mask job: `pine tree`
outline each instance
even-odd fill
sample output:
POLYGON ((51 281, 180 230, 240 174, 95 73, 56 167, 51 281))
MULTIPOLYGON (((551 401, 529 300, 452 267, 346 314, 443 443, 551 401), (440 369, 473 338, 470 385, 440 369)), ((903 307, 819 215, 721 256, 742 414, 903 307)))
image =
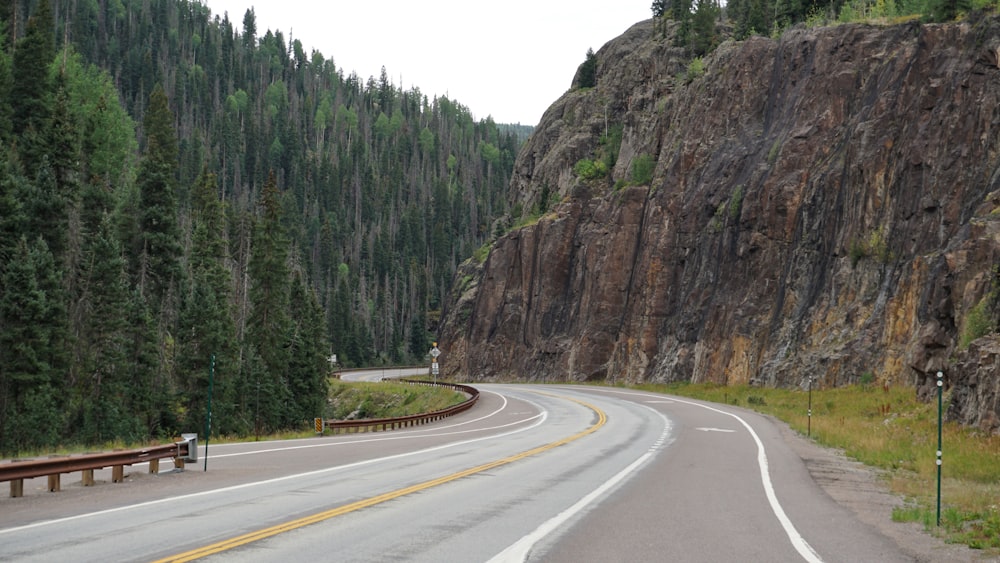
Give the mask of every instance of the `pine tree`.
POLYGON ((65 364, 62 348, 65 344, 65 310, 59 293, 52 286, 53 279, 57 279, 54 261, 43 239, 30 243, 22 236, 2 276, 3 293, 0 297, 0 405, 0 452, 15 453, 24 449, 52 446, 64 430, 62 425, 63 411, 60 404, 62 382, 61 377, 65 364))
POLYGON ((0 50, 0 143, 5 144, 10 141, 13 133, 12 124, 12 112, 10 95, 13 85, 13 81, 11 73, 11 59, 6 48, 8 42, 9 30, 5 24, 8 20, 0 16, 0 46, 4 46, 0 50))
POLYGON ((249 299, 251 310, 248 319, 247 340, 261 359, 263 371, 261 384, 268 395, 267 405, 262 405, 262 420, 269 429, 279 428, 287 419, 287 410, 289 391, 286 378, 290 359, 288 344, 292 324, 289 315, 289 292, 288 245, 283 226, 280 199, 273 170, 269 176, 260 197, 257 220, 254 226, 252 251, 248 267, 251 283, 249 299))
POLYGON ((675 37, 675 45, 681 47, 687 47, 690 40, 693 0, 674 0, 671 4, 670 17, 674 20, 679 23, 675 37))
POLYGON ((580 66, 578 72, 578 88, 591 88, 596 86, 597 58, 592 48, 588 48, 585 60, 580 66))
POLYGON ((702 56, 714 49, 718 41, 716 30, 716 23, 720 10, 715 0, 696 0, 695 14, 692 16, 690 37, 691 41, 691 49, 695 56, 702 56))
POLYGON ((81 353, 81 377, 78 399, 80 403, 75 410, 80 413, 80 438, 86 443, 120 440, 135 441, 145 436, 136 412, 130 408, 129 399, 133 382, 127 366, 128 346, 127 330, 129 293, 126 264, 110 215, 105 214, 86 251, 84 292, 87 318, 84 329, 79 336, 81 353))
POLYGON ((32 171, 45 154, 45 138, 51 115, 51 93, 53 89, 49 74, 49 66, 55 57, 52 14, 48 0, 41 0, 35 12, 28 22, 24 37, 17 41, 12 62, 12 84, 10 95, 13 134, 20 137, 19 150, 30 178, 34 175, 32 171))
POLYGON ((125 360, 125 372, 129 374, 130 380, 126 402, 129 408, 139 416, 144 435, 148 437, 171 434, 178 429, 176 424, 172 424, 172 417, 164 412, 169 403, 169 391, 162 374, 159 350, 159 341, 156 324, 151 308, 144 294, 139 287, 134 286, 127 304, 127 356, 125 360))
POLYGON ((232 397, 231 387, 235 382, 238 370, 235 340, 236 331, 231 301, 231 275, 226 265, 229 260, 227 246, 224 239, 225 221, 223 206, 217 195, 215 175, 205 170, 200 177, 193 196, 193 229, 190 260, 191 268, 191 287, 184 296, 180 318, 178 376, 182 403, 185 407, 186 417, 184 427, 190 430, 200 427, 206 415, 211 363, 214 355, 215 360, 213 394, 218 400, 213 401, 215 413, 213 427, 221 432, 234 432, 230 409, 232 397))
POLYGON ((177 216, 178 203, 176 198, 177 140, 173 125, 173 115, 169 108, 166 95, 162 87, 157 85, 152 92, 143 121, 145 147, 139 171, 140 209, 141 216, 139 225, 142 257, 140 279, 143 290, 149 292, 151 302, 159 302, 171 306, 165 299, 176 287, 180 279, 180 263, 181 247, 177 216))
POLYGON ((28 216, 24 205, 25 195, 30 189, 25 179, 20 174, 14 158, 8 154, 0 152, 0 208, 0 275, 2 275, 5 263, 12 259, 13 254, 19 240, 27 231, 28 216))
POLYGON ((292 398, 296 407, 290 422, 303 421, 322 415, 327 395, 327 369, 326 354, 329 348, 321 309, 315 295, 299 274, 293 280, 291 292, 291 310, 294 321, 294 328, 291 340, 291 355, 289 369, 289 384, 292 398))

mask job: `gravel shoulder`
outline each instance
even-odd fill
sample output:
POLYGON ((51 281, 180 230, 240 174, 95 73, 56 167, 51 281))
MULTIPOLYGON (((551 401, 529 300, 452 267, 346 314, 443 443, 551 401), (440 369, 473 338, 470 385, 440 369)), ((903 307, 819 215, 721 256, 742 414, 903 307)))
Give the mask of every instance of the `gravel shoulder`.
POLYGON ((958 545, 948 544, 924 531, 923 526, 917 523, 899 523, 892 520, 892 509, 903 505, 905 500, 890 491, 880 476, 880 472, 859 462, 847 458, 839 451, 821 446, 793 430, 785 423, 773 417, 769 417, 780 429, 785 440, 802 460, 813 478, 830 497, 856 514, 859 520, 872 527, 897 544, 902 552, 917 562, 979 563, 986 562, 1000 562, 1000 556, 958 545))

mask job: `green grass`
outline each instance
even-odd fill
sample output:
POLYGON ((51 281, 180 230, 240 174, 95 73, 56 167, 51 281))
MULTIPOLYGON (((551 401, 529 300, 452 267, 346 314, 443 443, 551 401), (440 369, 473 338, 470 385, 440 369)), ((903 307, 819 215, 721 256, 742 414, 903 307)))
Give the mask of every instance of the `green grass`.
MULTIPOLYGON (((811 436, 817 443, 842 450, 847 456, 883 471, 890 489, 907 499, 906 507, 896 510, 893 516, 896 521, 921 522, 929 532, 949 542, 964 544, 977 549, 1000 549, 1000 436, 987 435, 949 422, 943 426, 942 505, 941 527, 936 526, 937 448, 937 400, 927 403, 918 402, 913 388, 858 385, 833 389, 812 390, 811 436)), ((668 385, 643 385, 643 389, 740 406, 774 416, 805 436, 809 424, 807 391, 739 386, 725 386, 698 384, 672 384, 668 385)))
POLYGON ((447 388, 389 382, 370 383, 366 382, 344 382, 331 380, 328 405, 325 417, 340 420, 346 419, 353 414, 353 418, 377 418, 398 417, 436 411, 458 404, 467 398, 464 394, 447 388))

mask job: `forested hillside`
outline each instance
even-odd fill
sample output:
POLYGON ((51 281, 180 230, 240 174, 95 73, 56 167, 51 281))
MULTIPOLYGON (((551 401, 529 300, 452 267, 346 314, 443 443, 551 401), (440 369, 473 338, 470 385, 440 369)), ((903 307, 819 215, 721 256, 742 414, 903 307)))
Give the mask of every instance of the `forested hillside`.
POLYGON ((417 360, 426 352, 455 268, 491 236, 492 220, 506 211, 504 195, 522 131, 479 120, 458 102, 397 87, 386 77, 345 76, 332 59, 264 26, 249 10, 239 24, 187 0, 5 0, 0 6, 3 36, 0 64, 0 452, 7 454, 69 442, 92 443, 169 436, 181 431, 203 431, 211 377, 214 433, 238 434, 292 427, 322 413, 331 352, 349 366, 417 360))

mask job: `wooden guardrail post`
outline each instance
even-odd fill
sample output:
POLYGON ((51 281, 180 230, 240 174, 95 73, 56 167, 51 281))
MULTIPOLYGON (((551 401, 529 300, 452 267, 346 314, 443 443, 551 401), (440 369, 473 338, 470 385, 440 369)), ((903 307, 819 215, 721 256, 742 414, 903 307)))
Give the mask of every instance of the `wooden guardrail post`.
POLYGON ((112 467, 112 483, 118 483, 123 482, 124 478, 124 465, 116 465, 112 467))
POLYGON ((149 462, 149 474, 158 474, 159 468, 159 459, 151 459, 149 462))
POLYGON ((86 469, 82 471, 82 482, 83 486, 92 486, 95 484, 94 477, 94 469, 86 469))
POLYGON ((10 481, 10 496, 13 498, 23 497, 23 479, 16 479, 10 481))

